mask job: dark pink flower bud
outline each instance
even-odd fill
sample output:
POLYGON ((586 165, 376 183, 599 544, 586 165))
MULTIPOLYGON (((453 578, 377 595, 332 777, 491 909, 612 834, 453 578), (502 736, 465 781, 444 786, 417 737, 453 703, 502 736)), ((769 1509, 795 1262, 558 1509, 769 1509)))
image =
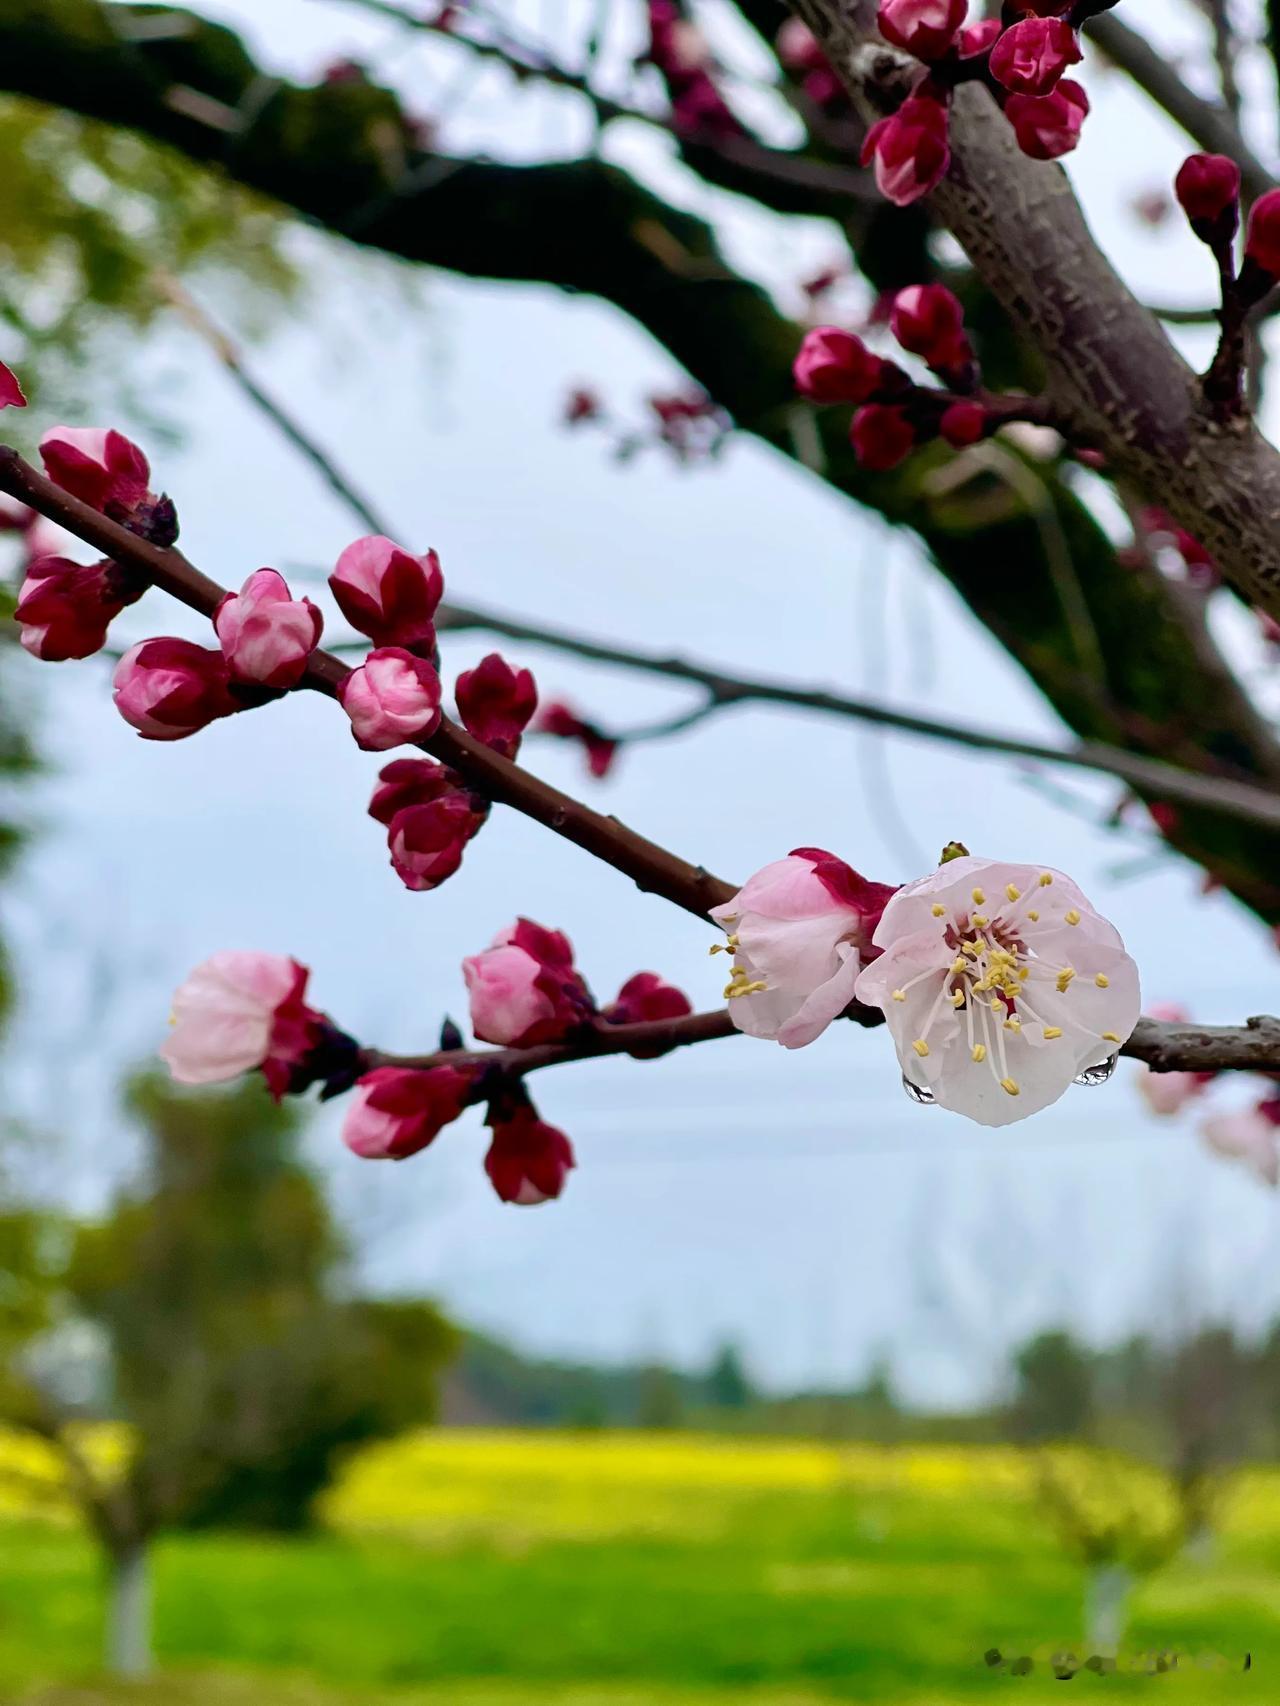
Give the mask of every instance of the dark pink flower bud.
POLYGON ((49 478, 86 504, 118 520, 130 520, 150 499, 150 466, 144 453, 125 436, 111 429, 82 429, 58 425, 45 434, 39 447, 49 478))
POLYGON ((465 787, 456 773, 431 758, 394 760, 383 768, 369 807, 369 815, 384 825, 389 825, 399 812, 411 806, 426 804, 465 787))
POLYGON ((693 1012, 688 996, 653 972, 641 972, 632 976, 623 986, 614 1002, 604 1009, 601 1016, 606 1022, 614 1024, 629 1024, 683 1017, 693 1012))
POLYGON ((485 823, 485 812, 477 809, 470 793, 454 790, 433 801, 407 806, 393 816, 388 827, 388 843, 393 867, 407 889, 425 893, 438 887, 459 870, 467 845, 485 823))
POLYGON ((0 361, 0 409, 11 407, 27 407, 27 401, 17 376, 4 364, 0 361))
POLYGON ((457 680, 455 694, 459 716, 467 731, 506 758, 514 758, 519 748, 522 735, 537 710, 537 692, 534 678, 528 669, 514 670, 498 653, 490 653, 473 670, 462 673, 457 680))
POLYGON ((343 552, 328 582, 345 619, 379 646, 398 646, 430 659, 435 655, 434 615, 443 595, 444 581, 437 554, 433 551, 417 558, 382 536, 371 536, 355 542, 343 552))
POLYGON ((986 436, 988 421, 987 413, 981 404, 967 399, 958 401, 947 408, 941 418, 939 431, 943 439, 955 448, 964 448, 978 442, 986 436))
POLYGON ((309 599, 293 600, 286 582, 275 570, 265 568, 248 577, 239 595, 229 595, 220 602, 213 623, 233 680, 278 689, 291 689, 299 683, 323 630, 323 615, 309 599))
POLYGON ((1045 96, 1052 92, 1070 66, 1080 62, 1083 56, 1076 34, 1061 18, 1028 18, 1005 31, 992 49, 990 63, 991 74, 1012 93, 1027 96, 1045 96))
POLYGON ((1265 193, 1253 206, 1249 218, 1246 240, 1246 256, 1258 268, 1272 279, 1280 278, 1280 189, 1274 189, 1265 193))
POLYGON ((1089 99, 1083 87, 1070 79, 1063 78, 1052 94, 1042 97, 1010 94, 1005 104, 1005 113, 1014 130, 1019 147, 1029 157, 1041 160, 1056 159, 1074 150, 1078 144, 1083 123, 1090 110, 1089 99))
POLYGON ((920 357, 934 370, 948 372, 967 369, 972 365, 972 352, 965 332, 963 307, 952 292, 940 283, 910 286, 896 294, 891 317, 891 331, 902 348, 920 357))
POLYGON ((878 18, 880 33, 890 42, 927 63, 941 58, 949 49, 967 14, 967 0, 880 0, 878 18))
POLYGON ((825 326, 812 329, 805 336, 793 368, 797 388, 801 395, 818 404, 863 403, 873 395, 881 383, 887 364, 869 350, 861 338, 835 327, 825 326))
POLYGON ((960 59, 970 59, 990 51, 1003 32, 1003 26, 999 19, 986 19, 971 24, 960 31, 956 43, 956 49, 960 59))
POLYGON ((522 1047, 559 1040, 591 1019, 595 1010, 588 989, 573 965, 571 945, 564 936, 522 919, 498 935, 488 950, 463 960, 463 970, 470 997, 472 1028, 478 1038, 501 1046, 522 1047))
POLYGON ((911 205, 932 190, 945 174, 950 162, 947 108, 943 101, 930 95, 915 94, 907 99, 896 113, 871 126, 862 150, 862 165, 870 165, 874 159, 876 179, 882 194, 899 206, 911 205))
POLYGON ((540 1120, 532 1106, 524 1106, 505 1116, 491 1113, 489 1121, 494 1136, 483 1166, 500 1200, 521 1206, 535 1206, 560 1197, 570 1172, 576 1164, 572 1146, 564 1133, 540 1120))
POLYGON ((604 780, 610 772, 619 749, 619 743, 601 732, 597 726, 581 718, 564 702, 554 701, 544 706, 535 725, 536 732, 557 738, 578 741, 582 746, 587 759, 589 772, 595 780, 604 780))
POLYGON ((845 861, 827 850, 813 847, 801 847, 791 851, 787 858, 810 861, 813 876, 838 906, 851 908, 859 914, 859 929, 863 940, 862 955, 864 963, 876 955, 872 940, 886 906, 898 890, 897 886, 868 879, 845 861))
POLYGON ((359 1079, 342 1131, 343 1141, 352 1152, 364 1159, 404 1159, 426 1148, 446 1126, 458 1118, 469 1103, 476 1081, 476 1072, 445 1065, 423 1070, 381 1066, 359 1079))
POLYGON ((44 555, 30 562, 14 616, 21 625, 20 643, 35 657, 54 662, 86 658, 100 650, 105 643, 109 624, 126 605, 136 602, 146 587, 109 559, 84 567, 61 557, 44 555))
POLYGON ((1222 155, 1199 153, 1189 157, 1180 168, 1175 180, 1175 194, 1195 234, 1205 242, 1230 241, 1238 226, 1241 171, 1234 161, 1222 155))
POLYGON ((888 471, 902 462, 916 446, 915 431, 901 407, 872 403, 858 410, 853 419, 851 430, 851 441, 860 464, 871 471, 888 471))
POLYGON ((598 395, 592 390, 586 387, 578 387, 571 391, 564 405, 563 417, 565 424, 571 427, 600 419, 604 411, 598 395))
POLYGON ((241 708, 230 694, 227 664, 221 653, 179 638, 158 637, 134 646, 121 660, 114 674, 113 697, 120 714, 147 740, 170 741, 186 738, 241 708))
POLYGON ((338 691, 339 700, 351 720, 354 737, 362 749, 379 752, 433 734, 440 724, 441 682, 432 664, 400 647, 384 647, 371 651, 362 665, 351 672, 338 691))

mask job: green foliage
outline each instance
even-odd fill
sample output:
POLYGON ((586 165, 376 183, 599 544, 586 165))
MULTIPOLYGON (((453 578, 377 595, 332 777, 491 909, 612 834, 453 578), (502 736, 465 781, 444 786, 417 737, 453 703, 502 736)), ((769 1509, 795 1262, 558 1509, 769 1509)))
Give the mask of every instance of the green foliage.
MULTIPOLYGON (((21 371, 25 387, 45 422, 55 413, 110 405, 113 414, 158 421, 155 401, 140 390, 136 334, 152 327, 166 308, 157 283, 166 272, 214 289, 221 309, 233 311, 251 330, 260 327, 298 288, 299 275, 286 254, 282 214, 251 193, 136 135, 10 96, 0 100, 0 285, 0 324, 10 328, 0 353, 21 371)), ((6 434, 31 434, 37 410, 24 419, 11 415, 4 422, 6 434)))
POLYGON ((1093 1408, 1092 1373, 1088 1354, 1067 1331, 1042 1332, 1018 1352, 1015 1361, 1018 1389, 1010 1419, 1016 1439, 1035 1441, 1079 1438, 1088 1430, 1093 1408))

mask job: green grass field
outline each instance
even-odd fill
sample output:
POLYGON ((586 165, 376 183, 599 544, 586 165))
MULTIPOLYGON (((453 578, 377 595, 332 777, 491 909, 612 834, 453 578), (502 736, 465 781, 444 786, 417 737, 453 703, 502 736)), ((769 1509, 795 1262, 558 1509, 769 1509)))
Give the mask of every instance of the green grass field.
MULTIPOLYGON (((330 1502, 331 1532, 297 1542, 220 1535, 170 1537, 156 1551, 157 1646, 164 1675, 146 1688, 112 1690, 95 1683, 101 1601, 94 1551, 74 1526, 11 1514, 0 1529, 0 1700, 25 1706, 89 1706, 127 1700, 198 1706, 726 1706, 821 1706, 845 1700, 943 1706, 992 1696, 1034 1700, 1062 1687, 1041 1662, 1030 1678, 1001 1674, 983 1664, 985 1649, 1046 1657, 1056 1645, 1079 1645, 1082 1576, 1037 1508, 1024 1461, 1012 1452, 888 1452, 640 1436, 520 1436, 430 1435, 364 1456, 330 1502)), ((1072 1688, 1109 1697, 1158 1686, 1189 1702, 1280 1698, 1280 1484, 1262 1475, 1247 1478, 1226 1508, 1222 1538, 1208 1560, 1179 1559, 1139 1587, 1128 1648, 1254 1656, 1250 1674, 1192 1670, 1165 1677, 1077 1675, 1072 1688)))

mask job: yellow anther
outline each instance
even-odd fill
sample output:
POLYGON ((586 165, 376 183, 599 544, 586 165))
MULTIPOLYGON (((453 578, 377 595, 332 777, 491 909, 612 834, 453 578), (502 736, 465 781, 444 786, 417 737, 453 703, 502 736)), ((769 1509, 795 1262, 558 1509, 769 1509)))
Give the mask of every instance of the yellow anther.
POLYGON ((1021 891, 1013 884, 1011 883, 1006 886, 1006 896, 1010 902, 1015 902, 1021 898, 1021 891))
POLYGON ((1005 1021, 1004 1028, 1016 1034, 1021 1034, 1022 1024, 1020 1018, 1014 1016, 1009 1018, 1005 1021))
POLYGON ((1030 910, 1027 915, 1030 922, 1038 922, 1040 917, 1039 911, 1034 910, 1030 910))
POLYGON ((966 997, 962 990, 954 990, 951 995, 951 1000, 954 1007, 958 1009, 964 1006, 966 997))
POLYGON ((980 1064, 985 1061, 987 1054, 987 1050, 984 1044, 976 1044, 972 1051, 971 1057, 974 1062, 980 1064))
POLYGON ((709 949, 709 954, 713 957, 721 953, 726 953, 731 951, 727 944, 713 944, 709 949))
POLYGON ((1078 910, 1073 908, 1065 913, 1065 920, 1068 925, 1075 926, 1080 923, 1081 916, 1078 910))
POLYGON ((1018 968, 1017 975, 1019 980, 1024 982, 1030 977, 1031 969, 1029 966, 1023 966, 1018 968))
POLYGON ((1011 1096, 1016 1096, 1020 1094, 1020 1087, 1012 1078, 1006 1077, 1000 1081, 1002 1089, 1011 1096))
POLYGON ((913 1042, 912 1046, 917 1055, 922 1058, 927 1057, 930 1052, 928 1043, 923 1039, 918 1039, 913 1042))
POLYGON ((1048 872, 1044 872, 1039 877, 1038 882, 1039 886, 1044 887, 1052 886, 1053 878, 1052 874, 1048 872))
POLYGON ((1061 1037, 1064 1034, 1061 1028, 1054 1026, 1047 1026, 1044 1030, 1044 1037, 1048 1040, 1053 1040, 1061 1037))
POLYGON ((963 957, 958 957, 951 967, 952 975, 967 972, 969 968, 968 961, 963 957))
POLYGON ((972 891, 972 900, 977 905, 982 905, 986 899, 983 890, 975 887, 972 891))
POLYGON ((971 921, 974 926, 978 928, 986 928, 990 923, 990 918, 986 916, 982 916, 974 915, 971 921))
POLYGON ((981 952, 980 948, 972 943, 965 942, 961 944, 961 952, 975 959, 979 957, 981 952))
POLYGON ((905 1002, 906 996, 904 990, 894 990, 892 993, 892 999, 896 1002, 905 1002))
POLYGON ((1099 973, 1094 979, 1096 987, 1100 989, 1107 989, 1110 985, 1110 980, 1105 974, 1099 973))
POLYGON ((1122 1039, 1116 1034, 1112 1032, 1107 1032, 1101 1034, 1103 1040, 1119 1045, 1122 1039))
POLYGON ((942 904, 935 903, 932 908, 932 915, 936 918, 940 918, 946 915, 946 909, 942 904))
POLYGON ((1059 993, 1065 993, 1076 974, 1073 968, 1067 967, 1060 971, 1057 978, 1057 989, 1059 993))
POLYGON ((990 1003, 991 1011, 998 1012, 1004 1011, 1004 1004, 1003 1000, 997 997, 992 999, 990 1003))

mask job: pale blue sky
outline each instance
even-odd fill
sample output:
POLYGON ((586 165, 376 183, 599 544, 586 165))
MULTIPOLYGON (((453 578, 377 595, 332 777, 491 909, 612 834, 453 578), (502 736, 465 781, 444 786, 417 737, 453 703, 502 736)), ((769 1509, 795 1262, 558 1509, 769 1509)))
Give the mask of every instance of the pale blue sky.
MULTIPOLYGON (((541 1077, 538 1101, 574 1138, 581 1164, 562 1203, 535 1213, 496 1205, 479 1166, 483 1137, 474 1116, 415 1162, 393 1169, 358 1163, 339 1148, 335 1112, 316 1120, 313 1145, 378 1283, 437 1291, 458 1313, 542 1350, 606 1357, 659 1352, 691 1360, 732 1335, 770 1382, 849 1379, 890 1346, 904 1384, 941 1401, 994 1374, 1002 1348, 1040 1323, 1067 1317, 1100 1337, 1189 1308, 1258 1325, 1280 1302, 1280 1236, 1273 1199, 1199 1151, 1192 1129, 1147 1118, 1126 1069, 1106 1091, 1073 1091, 1054 1111, 998 1134, 905 1102, 887 1039, 842 1026, 802 1055, 741 1039, 654 1064, 595 1063, 541 1077)), ((718 468, 685 472, 654 456, 619 469, 596 439, 554 425, 569 383, 597 379, 621 406, 677 376, 661 349, 608 307, 545 290, 426 278, 417 304, 399 294, 393 269, 301 232, 298 250, 316 274, 310 307, 254 356, 258 372, 330 444, 416 550, 436 546, 456 596, 735 667, 872 691, 897 702, 1054 737, 1056 722, 912 547, 755 443, 735 442, 718 468)), ((294 700, 169 748, 140 743, 111 710, 104 664, 21 667, 54 769, 30 799, 44 829, 4 910, 28 980, 4 1100, 48 1135, 36 1149, 46 1177, 90 1205, 130 1161, 109 1099, 112 1080, 160 1040, 171 989, 194 962, 224 945, 291 952, 314 968, 313 997, 365 1039, 396 1048, 428 1045, 443 1013, 464 1014, 459 962, 519 911, 568 931, 600 996, 640 966, 665 972, 710 1006, 723 979, 698 925, 510 813, 498 811, 456 880, 434 896, 403 892, 364 809, 376 770, 328 703, 294 700)), ((1066 810, 1007 764, 847 725, 743 708, 669 743, 629 751, 606 786, 591 785, 568 750, 530 747, 537 770, 730 878, 801 844, 828 845, 875 878, 903 881, 952 836, 977 850, 1066 867, 1125 933, 1151 999, 1188 998, 1205 1019, 1232 1020, 1277 1004, 1273 945, 1228 901, 1198 896, 1196 873, 1172 859, 1141 879, 1123 876, 1155 843, 1106 837, 1090 823, 1115 796, 1107 785, 1058 777, 1085 811, 1066 810)), ((142 358, 184 382, 170 405, 189 426, 183 450, 155 454, 157 477, 178 499, 188 553, 228 584, 262 565, 329 564, 358 530, 193 344, 174 333, 142 358)), ((1170 179, 1183 150, 1115 81, 1087 68, 1097 110, 1073 167, 1096 223, 1138 283, 1166 299, 1200 300, 1210 285, 1205 255, 1174 225, 1156 235, 1125 223, 1130 196, 1170 179)), ((833 250, 816 225, 779 244, 777 224, 684 178, 659 139, 631 132, 612 149, 724 225, 733 252, 784 293, 833 250)), ((251 28, 265 60, 299 72, 391 40, 389 31, 328 0, 209 0, 204 11, 251 28)), ((507 653, 606 721, 637 721, 688 703, 680 692, 514 645, 507 653)), ((520 120, 519 149, 569 148, 576 119, 537 102, 520 120)), ((120 622, 123 638, 200 627, 153 594, 120 622)), ((478 634, 445 645, 449 673, 489 648, 478 634)), ((419 59, 395 60, 405 87, 418 89, 419 59)), ((509 114, 509 94, 494 82, 489 118, 509 114)))

